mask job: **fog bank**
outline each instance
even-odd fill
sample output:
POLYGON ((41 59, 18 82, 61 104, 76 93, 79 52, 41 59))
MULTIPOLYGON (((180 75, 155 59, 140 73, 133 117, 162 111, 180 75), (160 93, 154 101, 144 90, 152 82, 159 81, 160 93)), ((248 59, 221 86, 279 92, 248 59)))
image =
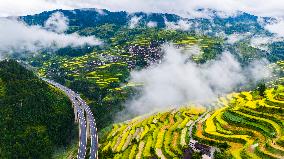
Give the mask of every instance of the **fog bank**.
POLYGON ((193 54, 199 53, 196 47, 184 52, 171 46, 164 46, 165 55, 162 63, 150 67, 139 71, 135 71, 131 73, 131 82, 140 82, 144 84, 141 95, 136 99, 128 101, 126 111, 135 114, 142 114, 192 103, 201 104, 208 104, 221 95, 228 93, 241 86, 252 82, 256 82, 270 76, 272 72, 265 67, 268 63, 268 61, 264 59, 253 61, 248 67, 241 67, 240 63, 236 60, 230 52, 223 52, 221 56, 216 60, 203 64, 199 65, 188 59, 193 54))
POLYGON ((92 36, 87 37, 81 36, 76 33, 71 34, 67 34, 63 33, 68 29, 68 19, 59 13, 54 13, 45 23, 44 27, 36 25, 30 26, 21 21, 14 19, 8 19, 4 18, 0 19, 0 57, 3 57, 8 54, 19 53, 29 53, 36 52, 42 49, 48 48, 49 49, 56 49, 65 47, 69 46, 76 47, 86 45, 98 45, 102 43, 99 40, 92 36))

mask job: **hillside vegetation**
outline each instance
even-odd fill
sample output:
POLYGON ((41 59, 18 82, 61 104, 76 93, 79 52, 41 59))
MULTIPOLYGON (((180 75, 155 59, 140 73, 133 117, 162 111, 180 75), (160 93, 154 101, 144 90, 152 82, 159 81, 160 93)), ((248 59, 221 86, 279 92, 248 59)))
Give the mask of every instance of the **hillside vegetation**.
POLYGON ((235 158, 283 158, 284 152, 283 138, 284 126, 283 110, 284 98, 284 85, 279 85, 272 88, 267 89, 262 97, 258 92, 242 92, 234 96, 233 99, 225 103, 223 107, 214 112, 203 122, 198 122, 195 128, 194 138, 207 144, 218 147, 229 155, 235 158))
POLYGON ((200 120, 196 121, 197 117, 205 112, 205 109, 192 107, 188 108, 183 108, 163 113, 158 113, 149 117, 137 118, 125 123, 115 124, 110 132, 106 135, 102 141, 101 150, 101 156, 116 158, 150 158, 154 157, 163 158, 178 158, 186 156, 186 150, 190 148, 189 143, 190 140, 196 140, 203 144, 216 148, 215 157, 218 158, 282 158, 284 154, 284 140, 283 136, 284 130, 284 119, 283 115, 284 97, 284 85, 278 85, 272 88, 268 88, 262 93, 263 89, 249 92, 233 93, 221 98, 214 105, 221 108, 210 111, 200 120), (192 139, 190 137, 189 128, 193 123, 192 139))
POLYGON ((167 112, 154 114, 147 117, 138 117, 130 121, 125 123, 115 124, 112 129, 105 138, 100 148, 101 154, 101 158, 149 158, 154 157, 165 158, 163 157, 172 158, 177 158, 183 156, 183 152, 186 147, 187 149, 187 144, 189 141, 188 128, 199 116, 205 112, 205 108, 189 107, 185 107, 180 109, 175 109, 167 112))
MULTIPOLYGON (((140 28, 132 29, 122 28, 112 36, 112 38, 106 39, 106 43, 104 47, 100 49, 96 48, 91 52, 82 55, 78 53, 75 57, 70 55, 73 51, 76 55, 77 51, 68 50, 62 51, 69 54, 67 55, 53 54, 43 53, 31 59, 30 63, 34 66, 39 68, 38 72, 40 76, 47 77, 55 80, 67 86, 75 91, 82 93, 90 106, 95 115, 99 129, 107 126, 113 123, 113 115, 122 110, 127 99, 131 98, 135 94, 133 88, 137 84, 128 83, 131 71, 145 68, 161 61, 163 56, 162 47, 165 42, 173 43, 177 47, 181 47, 186 50, 192 46, 198 46, 201 50, 200 54, 192 56, 197 63, 202 63, 208 60, 216 58, 223 51, 222 44, 222 40, 205 36, 198 36, 187 32, 168 30, 164 30, 149 28, 140 28)), ((86 35, 91 29, 83 31, 86 35)))
POLYGON ((74 115, 69 99, 59 90, 47 84, 34 75, 33 72, 27 70, 14 61, 10 60, 11 61, 0 61, 0 114, 1 118, 0 123, 0 158, 15 159, 31 158, 44 159, 50 159, 55 147, 61 146, 65 146, 71 141, 71 130, 73 129, 74 115))
MULTIPOLYGON (((35 56, 25 57, 22 60, 35 67, 39 76, 48 78, 62 84, 79 93, 90 107, 96 119, 97 126, 100 135, 99 158, 187 158, 189 154, 198 159, 202 153, 191 153, 193 148, 188 145, 194 140, 215 150, 215 158, 280 158, 284 155, 283 150, 284 140, 282 136, 283 130, 283 74, 284 62, 278 60, 283 60, 283 40, 268 42, 261 47, 252 45, 252 40, 256 37, 264 37, 275 38, 258 22, 258 17, 244 13, 231 17, 224 18, 215 16, 210 20, 201 18, 193 19, 186 19, 170 14, 147 14, 143 13, 111 12, 103 9, 104 14, 99 14, 96 9, 78 10, 71 11, 59 10, 19 18, 31 25, 43 25, 53 12, 60 11, 69 19, 69 27, 65 34, 77 33, 82 36, 95 36, 104 43, 100 46, 65 47, 58 50, 46 49, 41 50, 35 56), (189 57, 197 65, 208 63, 217 59, 224 52, 229 51, 244 68, 254 60, 265 59, 274 64, 268 66, 274 69, 275 74, 266 85, 262 84, 256 91, 246 91, 254 87, 255 82, 236 90, 242 92, 230 94, 219 99, 217 103, 213 103, 209 108, 191 106, 139 117, 126 122, 112 125, 116 114, 125 108, 125 103, 141 94, 140 89, 141 83, 130 83, 131 71, 138 71, 162 62, 164 54, 163 47, 168 44, 173 45, 184 53, 190 53, 191 48, 197 53, 189 57), (178 24, 179 20, 183 20, 192 24, 190 29, 170 29, 166 23, 178 24), (141 17, 136 27, 128 27, 133 16, 141 17), (234 42, 230 42, 230 35, 239 35, 244 37, 234 42), (157 22, 157 27, 146 27, 149 21, 157 22), (111 127, 110 133, 104 131, 111 127), (279 74, 281 78, 275 80, 279 74)), ((39 140, 40 145, 48 145, 36 151, 50 152, 53 146, 66 144, 65 139, 69 135, 58 133, 62 130, 70 131, 71 126, 65 124, 71 122, 72 115, 70 104, 66 98, 54 88, 46 85, 29 73, 32 82, 26 82, 26 79, 18 81, 0 76, 0 99, 9 99, 17 104, 10 104, 11 108, 2 109, 5 121, 12 122, 12 116, 20 115, 25 127, 18 129, 26 131, 38 132, 44 140, 39 140), (30 113, 27 108, 22 111, 25 115, 16 112, 25 106, 40 109, 42 111, 30 113), (15 100, 11 97, 11 89, 13 93, 20 93, 15 100), (39 117, 34 118, 30 116, 38 113, 39 117), (29 100, 33 100, 33 104, 29 104, 29 100), (60 119, 60 123, 54 119, 60 119), (52 124, 58 125, 55 128, 52 124), (20 84, 24 81, 25 85, 20 84), (58 134, 62 135, 59 139, 58 134)), ((26 141, 14 138, 17 134, 16 128, 3 131, 3 135, 10 132, 15 135, 1 137, 5 138, 13 138, 14 143, 7 143, 9 148, 17 152, 20 148, 14 146, 26 144, 17 144, 26 141)), ((0 147, 0 155, 10 155, 14 158, 25 157, 26 153, 21 156, 13 156, 13 154, 21 154, 8 151, 0 147)), ((23 78, 18 71, 14 78, 23 78)), ((23 152, 28 152, 28 147, 23 147, 23 152)), ((3 70, 2 75, 6 73, 10 71, 3 70)), ((39 158, 45 153, 38 153, 39 158)), ((75 148, 69 148, 74 152, 75 148)))
POLYGON ((38 25, 43 26, 46 20, 55 12, 60 12, 69 19, 69 27, 66 33, 77 33, 82 36, 94 36, 98 38, 103 42, 103 46, 96 46, 68 47, 57 50, 43 49, 37 55, 32 57, 24 58, 28 63, 37 68, 40 76, 52 79, 80 93, 90 106, 95 115, 97 123, 98 129, 104 128, 113 123, 113 116, 122 110, 126 101, 138 94, 135 89, 136 83, 128 83, 130 76, 130 72, 134 70, 140 70, 161 62, 163 58, 163 46, 170 43, 185 50, 197 47, 201 51, 190 58, 197 63, 205 63, 216 58, 226 50, 230 51, 241 63, 242 65, 246 65, 256 59, 266 58, 273 62, 282 59, 283 49, 281 43, 277 43, 267 44, 269 49, 274 53, 269 53, 258 48, 251 46, 252 35, 246 38, 233 44, 228 44, 227 39, 229 35, 242 34, 249 32, 261 36, 272 36, 257 22, 257 17, 249 14, 243 13, 235 17, 227 18, 216 16, 211 20, 201 18, 193 19, 185 19, 176 15, 155 13, 147 14, 142 12, 130 14, 126 12, 114 12, 103 10, 89 9, 85 10, 76 9, 71 11, 65 10, 59 10, 44 12, 39 14, 21 17, 19 17, 30 25, 38 25), (168 28, 167 23, 177 24, 181 20, 193 24, 188 30, 168 28), (132 28, 128 25, 133 16, 142 17, 136 27, 132 28), (147 22, 157 22, 157 27, 148 27, 147 22), (219 36, 219 33, 226 33, 225 37, 219 36))

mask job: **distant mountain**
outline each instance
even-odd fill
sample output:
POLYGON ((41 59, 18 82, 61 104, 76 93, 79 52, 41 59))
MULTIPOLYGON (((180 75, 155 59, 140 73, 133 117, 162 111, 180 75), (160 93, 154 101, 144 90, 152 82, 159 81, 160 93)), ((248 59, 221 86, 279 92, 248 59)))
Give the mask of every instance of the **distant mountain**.
POLYGON ((83 28, 90 27, 96 27, 107 23, 110 24, 114 24, 118 26, 124 26, 128 25, 129 20, 134 16, 139 16, 143 17, 141 20, 142 24, 148 23, 146 22, 154 21, 158 23, 158 27, 165 27, 164 18, 165 18, 171 21, 177 21, 182 18, 181 17, 171 14, 161 14, 157 13, 147 14, 142 12, 138 13, 130 14, 124 11, 116 12, 111 12, 107 10, 102 10, 98 11, 97 9, 83 9, 67 10, 63 10, 59 9, 61 10, 56 10, 43 12, 39 14, 34 15, 30 15, 21 17, 22 21, 23 20, 30 25, 44 25, 44 23, 50 16, 51 15, 56 12, 62 12, 65 16, 69 18, 70 22, 69 25, 72 27, 76 26, 77 27, 83 28))
MULTIPOLYGON (((264 57, 274 62, 280 59, 283 59, 283 40, 279 39, 275 40, 275 35, 266 30, 264 25, 268 24, 275 19, 268 17, 259 17, 247 13, 241 12, 233 16, 221 16, 216 11, 212 10, 207 11, 209 18, 201 18, 181 17, 177 15, 164 13, 143 13, 145 12, 128 13, 124 11, 116 12, 112 12, 107 10, 89 9, 77 9, 73 10, 60 10, 48 11, 38 14, 18 17, 30 25, 39 25, 43 26, 45 21, 55 12, 62 12, 69 20, 69 28, 65 33, 72 33, 77 32, 81 35, 90 36, 88 35, 93 35, 103 40, 106 44, 110 44, 110 39, 115 37, 115 35, 121 32, 131 32, 132 35, 145 34, 142 28, 150 28, 152 27, 158 30, 170 29, 200 35, 204 35, 212 37, 223 38, 226 50, 228 50, 237 55, 244 50, 248 50, 254 54, 264 57), (137 23, 134 28, 130 28, 130 25, 133 19, 136 19, 137 23), (263 37, 267 41, 262 41, 263 37)), ((67 48, 67 50, 72 50, 67 52, 80 52, 81 54, 92 51, 90 49, 82 48, 77 49, 67 48)), ((62 49, 60 54, 66 52, 66 49, 62 49)), ((199 11, 204 14, 202 9, 199 11)), ((245 55, 245 58, 251 59, 245 55)))
MULTIPOLYGON (((283 58, 281 54, 283 54, 283 45, 279 45, 283 40, 279 40, 274 41, 275 37, 273 33, 271 33, 264 28, 264 25, 276 19, 269 17, 259 17, 247 13, 241 12, 233 16, 221 16, 215 10, 210 10, 204 13, 202 9, 200 9, 200 13, 209 15, 209 18, 201 18, 181 17, 177 15, 164 13, 143 13, 145 12, 128 13, 124 11, 112 12, 107 10, 89 9, 77 9, 73 10, 56 10, 43 12, 39 14, 18 17, 30 25, 39 25, 43 26, 45 22, 54 12, 62 12, 69 20, 69 28, 65 33, 70 33, 77 32, 81 35, 90 36, 88 35, 93 35, 103 40, 106 44, 110 44, 110 39, 115 37, 116 33, 130 31, 132 35, 145 34, 141 28, 148 28, 152 25, 156 30, 172 29, 199 35, 204 35, 223 39, 227 49, 237 55, 239 54, 240 50, 249 50, 253 53, 261 56, 267 58, 272 61, 276 61, 283 58), (134 28, 129 28, 132 19, 136 19, 137 23, 134 28), (260 39, 265 37, 266 41, 260 39)), ((65 54, 66 50, 70 50, 67 52, 80 52, 80 54, 91 52, 89 45, 87 48, 78 48, 74 50, 74 48, 64 48, 63 50, 59 50, 60 54, 65 54)), ((247 59, 251 57, 243 57, 247 59)))
MULTIPOLYGON (((192 24, 190 30, 199 30, 204 33, 210 30, 209 34, 213 35, 218 32, 224 32, 225 34, 240 33, 250 32, 251 33, 267 33, 258 21, 258 17, 247 13, 241 12, 234 16, 224 17, 219 16, 214 10, 209 13, 210 18, 201 18, 181 17, 177 15, 164 13, 143 13, 145 12, 128 13, 124 11, 116 12, 112 12, 107 10, 89 9, 76 9, 74 10, 56 10, 43 12, 39 14, 24 16, 20 18, 30 25, 44 25, 44 23, 50 16, 52 14, 56 12, 62 12, 65 16, 69 18, 70 22, 69 24, 71 28, 76 27, 79 29, 90 27, 95 27, 100 26, 106 24, 113 24, 118 27, 127 26, 132 17, 136 16, 141 18, 139 21, 139 26, 146 26, 150 22, 155 22, 158 28, 164 28, 167 26, 166 22, 170 22, 176 23, 181 20, 192 24)), ((264 17, 265 20, 269 20, 269 17, 264 17)), ((199 11, 202 12, 202 10, 199 11)))

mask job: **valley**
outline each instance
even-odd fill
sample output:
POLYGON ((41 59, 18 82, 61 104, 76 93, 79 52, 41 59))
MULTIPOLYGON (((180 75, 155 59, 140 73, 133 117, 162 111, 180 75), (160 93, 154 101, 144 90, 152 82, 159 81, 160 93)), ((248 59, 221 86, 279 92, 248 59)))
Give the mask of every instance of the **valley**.
POLYGON ((100 158, 105 159, 177 159, 181 158, 190 159, 282 159, 284 155, 284 43, 284 35, 274 29, 283 22, 278 16, 261 15, 246 11, 238 11, 232 15, 212 9, 196 9, 185 16, 167 11, 159 12, 135 11, 83 8, 63 9, 59 7, 35 13, 0 18, 0 33, 6 37, 0 40, 0 158, 7 159, 50 159, 96 159, 100 158))

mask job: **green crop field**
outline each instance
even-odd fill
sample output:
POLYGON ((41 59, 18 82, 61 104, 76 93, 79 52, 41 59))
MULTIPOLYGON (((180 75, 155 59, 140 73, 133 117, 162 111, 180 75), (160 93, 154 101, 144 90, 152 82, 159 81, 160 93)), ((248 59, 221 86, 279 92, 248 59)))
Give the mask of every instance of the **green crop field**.
POLYGON ((152 157, 167 158, 179 158, 183 153, 183 149, 187 147, 187 143, 189 142, 188 129, 191 124, 202 114, 205 112, 205 108, 201 107, 195 107, 186 107, 178 109, 174 109, 170 111, 161 113, 157 113, 153 115, 145 116, 138 117, 130 121, 113 125, 112 129, 105 138, 101 144, 100 151, 102 158, 148 158, 152 157))
MULTIPOLYGON (((254 92, 249 92, 233 93, 219 99, 215 106, 222 107, 209 112, 204 119, 195 123, 193 132, 193 139, 197 140, 204 144, 215 147, 217 149, 216 153, 221 153, 231 158, 281 158, 284 154, 284 118, 283 114, 284 108, 284 85, 278 85, 273 88, 267 88, 263 97, 254 92)), ((189 126, 202 114, 207 110, 202 107, 186 107, 162 113, 157 113, 153 115, 138 117, 130 121, 113 125, 112 130, 101 140, 100 153, 103 158, 149 158, 153 157, 164 158, 179 158, 184 156, 184 150, 188 148, 190 138, 189 135, 189 126)))
POLYGON ((199 122, 196 126, 196 130, 194 137, 198 140, 207 142, 214 146, 221 148, 225 140, 228 148, 222 149, 235 158, 281 158, 284 153, 283 137, 284 127, 283 108, 284 100, 283 96, 284 90, 284 85, 278 85, 273 88, 266 89, 264 97, 256 95, 252 92, 242 92, 236 95, 226 104, 222 108, 212 112, 210 117, 203 122, 199 122))

